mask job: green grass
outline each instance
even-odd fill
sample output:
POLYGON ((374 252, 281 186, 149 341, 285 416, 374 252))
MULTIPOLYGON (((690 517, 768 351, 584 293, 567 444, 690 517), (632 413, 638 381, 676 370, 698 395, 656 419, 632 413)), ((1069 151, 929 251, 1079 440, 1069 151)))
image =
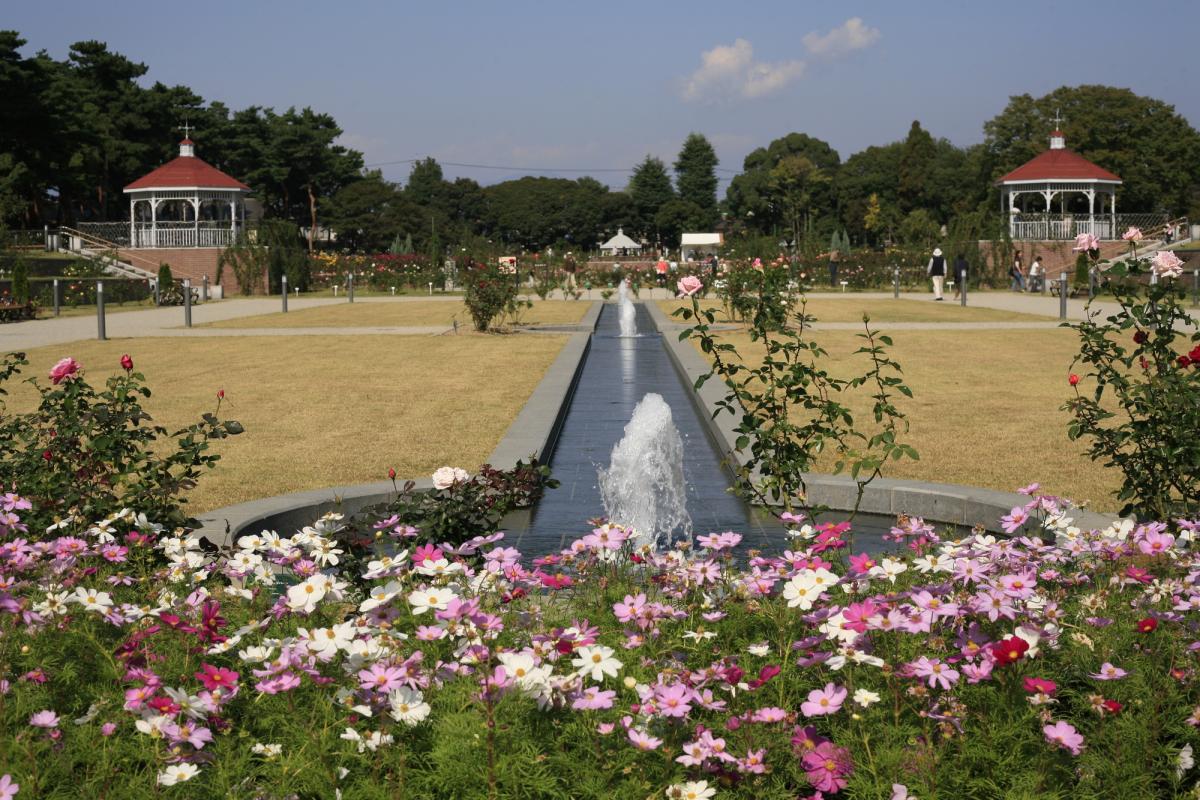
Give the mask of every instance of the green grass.
MULTIPOLYGON (((471 318, 464 304, 451 300, 406 300, 393 302, 341 303, 290 311, 220 321, 205 324, 209 327, 244 329, 263 328, 451 326, 455 320, 460 327, 472 328, 471 318)), ((520 314, 518 323, 524 325, 547 324, 572 324, 578 322, 589 307, 589 303, 568 301, 534 301, 533 308, 520 314)))
MULTIPOLYGON (((860 322, 865 312, 875 323, 901 322, 1046 322, 1047 316, 1010 311, 976 307, 963 307, 948 299, 939 304, 931 300, 924 302, 905 299, 872 299, 838 295, 834 297, 826 296, 809 296, 805 311, 819 322, 860 322)), ((730 322, 721 303, 716 300, 706 300, 701 303, 702 308, 710 308, 718 311, 718 321, 730 322)), ((661 309, 669 315, 676 309, 689 304, 679 300, 658 301, 661 309)))

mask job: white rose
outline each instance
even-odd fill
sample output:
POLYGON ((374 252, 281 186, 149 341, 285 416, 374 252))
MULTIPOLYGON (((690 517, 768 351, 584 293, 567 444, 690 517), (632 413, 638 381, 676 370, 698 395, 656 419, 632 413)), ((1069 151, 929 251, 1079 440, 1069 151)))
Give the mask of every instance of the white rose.
POLYGON ((470 476, 466 471, 459 468, 451 467, 446 466, 438 469, 432 474, 432 481, 435 488, 441 490, 450 488, 453 484, 467 481, 470 476))

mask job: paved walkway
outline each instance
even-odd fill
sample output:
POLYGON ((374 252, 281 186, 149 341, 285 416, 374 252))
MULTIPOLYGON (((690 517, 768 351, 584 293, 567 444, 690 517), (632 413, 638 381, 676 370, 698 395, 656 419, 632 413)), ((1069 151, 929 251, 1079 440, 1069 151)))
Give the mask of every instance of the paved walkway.
MULTIPOLYGON (((183 307, 165 307, 109 314, 106 318, 107 338, 280 336, 435 335, 451 332, 450 326, 243 328, 183 328, 183 307)), ((1050 329, 1058 326, 1059 298, 1037 295, 995 291, 970 293, 969 306, 1044 316, 1046 321, 916 322, 885 323, 889 330, 957 330, 1050 329)), ((98 324, 93 314, 0 325, 0 352, 22 351, 38 347, 96 338, 98 324)), ((198 304, 192 308, 193 325, 280 312, 281 304, 279 297, 235 299, 198 304)), ((357 303, 461 302, 461 296, 379 296, 355 298, 357 303)), ((828 299, 893 300, 892 292, 813 292, 808 296, 815 300, 828 299)), ((289 298, 289 311, 348 303, 344 298, 289 298)), ((1068 319, 1083 320, 1087 306, 1086 300, 1068 299, 1068 319)), ((674 298, 674 293, 666 289, 642 289, 639 299, 647 301, 674 298)), ((817 323, 819 329, 836 330, 859 329, 861 322, 817 323)), ((933 302, 930 294, 905 292, 900 295, 901 302, 933 302)), ((1090 309, 1106 317, 1118 309, 1114 303, 1095 302, 1090 309)), ((602 299, 599 290, 585 291, 579 302, 602 299)), ((560 332, 572 326, 547 326, 545 332, 560 332)), ((561 293, 555 292, 551 299, 562 299, 561 293)), ((944 304, 958 303, 947 296, 944 304)))

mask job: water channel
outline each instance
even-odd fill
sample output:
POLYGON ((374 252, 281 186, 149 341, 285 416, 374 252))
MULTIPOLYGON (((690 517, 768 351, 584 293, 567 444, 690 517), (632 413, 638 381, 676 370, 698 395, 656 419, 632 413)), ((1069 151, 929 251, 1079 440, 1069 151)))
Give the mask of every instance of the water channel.
MULTIPOLYGON (((561 482, 560 488, 548 491, 524 520, 505 520, 510 542, 528 556, 556 552, 589 531, 587 519, 605 515, 598 483, 597 466, 608 466, 613 447, 621 438, 638 402, 649 392, 660 394, 669 406, 684 443, 684 474, 687 485, 687 506, 695 535, 732 530, 743 534, 742 550, 752 548, 778 553, 788 543, 783 526, 771 514, 755 508, 728 491, 731 477, 699 414, 691 387, 681 379, 645 307, 636 305, 637 337, 620 337, 618 306, 607 304, 603 309, 550 461, 553 476, 561 482)), ((854 530, 877 543, 856 549, 878 549, 878 534, 890 527, 890 518, 868 520, 859 515, 854 530)))

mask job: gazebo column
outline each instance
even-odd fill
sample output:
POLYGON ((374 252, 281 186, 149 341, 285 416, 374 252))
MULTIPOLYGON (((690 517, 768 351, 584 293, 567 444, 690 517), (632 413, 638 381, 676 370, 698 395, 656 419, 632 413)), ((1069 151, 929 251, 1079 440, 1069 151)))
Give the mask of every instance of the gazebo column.
POLYGON ((230 239, 229 244, 233 244, 236 240, 237 236, 237 224, 238 220, 237 205, 237 201, 236 196, 230 200, 231 218, 230 239))
POLYGON ((199 234, 199 213, 200 203, 199 196, 197 195, 190 200, 191 205, 193 206, 194 224, 194 230, 193 247, 200 247, 199 234))
POLYGON ((1089 233, 1097 236, 1097 228, 1095 218, 1094 202, 1096 193, 1094 189, 1088 189, 1084 192, 1087 197, 1089 202, 1089 233))
POLYGON ((157 193, 151 195, 150 205, 151 203, 151 247, 158 247, 157 214, 157 208, 158 202, 157 193))

